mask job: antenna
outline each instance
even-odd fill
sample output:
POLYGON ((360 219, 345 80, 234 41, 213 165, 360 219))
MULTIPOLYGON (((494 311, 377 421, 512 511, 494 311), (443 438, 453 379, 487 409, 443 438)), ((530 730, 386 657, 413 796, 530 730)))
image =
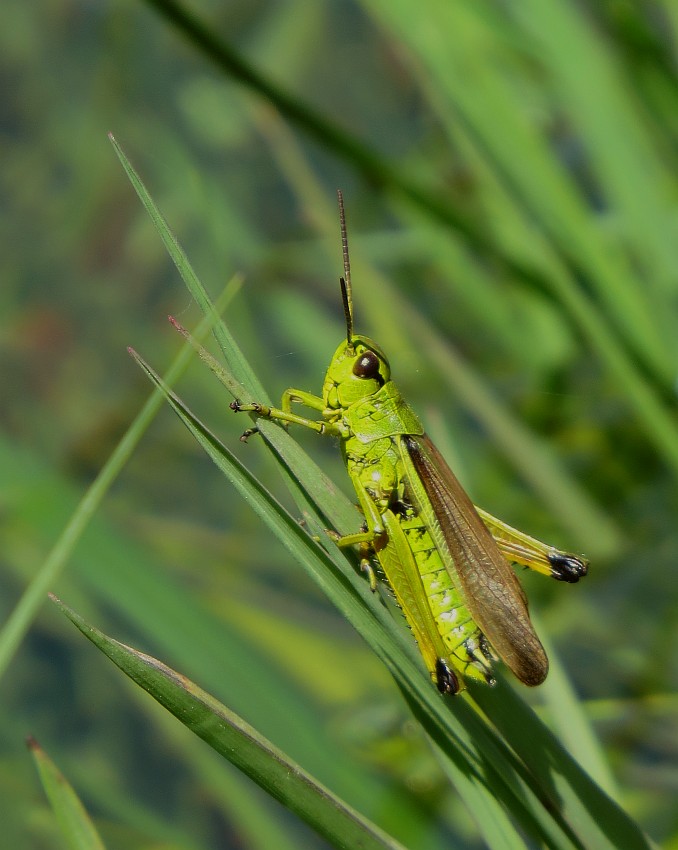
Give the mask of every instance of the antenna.
POLYGON ((352 297, 351 275, 345 215, 342 190, 338 189, 337 194, 339 210, 342 249, 344 272, 344 276, 340 278, 340 283, 346 321, 347 337, 348 346, 352 348, 353 328, 353 320, 352 297))

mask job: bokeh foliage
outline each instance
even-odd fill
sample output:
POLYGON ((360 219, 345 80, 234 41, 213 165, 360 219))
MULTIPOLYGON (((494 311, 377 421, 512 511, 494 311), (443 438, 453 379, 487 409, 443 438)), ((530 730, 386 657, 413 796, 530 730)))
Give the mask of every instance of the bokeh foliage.
MULTIPOLYGON (((381 342, 407 395, 479 504, 537 535, 591 555, 594 564, 587 582, 568 589, 525 577, 534 608, 598 733, 627 809, 663 846, 678 844, 675 798, 677 657, 675 581, 678 450, 675 403, 678 279, 676 224, 676 12, 672 3, 478 2, 193 2, 190 9, 282 95, 278 108, 217 65, 162 15, 140 2, 6 2, 0 8, 2 96, 2 314, 0 387, 1 613, 5 619, 149 389, 124 350, 131 343, 161 369, 180 345, 164 318, 169 311, 188 326, 199 318, 105 138, 110 129, 124 145, 205 283, 216 296, 236 270, 245 273, 244 289, 228 308, 228 323, 273 397, 290 385, 318 391, 325 365, 342 334, 336 280, 341 268, 333 189, 343 186, 348 206, 358 328, 381 342)), ((447 788, 380 665, 218 476, 169 412, 154 424, 102 507, 55 590, 107 631, 168 661, 220 697, 331 786, 350 788, 358 771, 366 784, 355 791, 375 819, 410 846, 475 845, 475 827, 447 788)), ((132 690, 48 610, 43 612, 3 677, 0 817, 9 847, 58 846, 21 740, 34 733, 76 785, 110 847, 266 846, 266 830, 291 846, 316 841, 132 690)), ((182 397, 290 504, 260 446, 237 447, 241 426, 211 374, 197 363, 179 388, 182 397)), ((334 452, 311 438, 304 441, 343 489, 347 486, 334 452)))

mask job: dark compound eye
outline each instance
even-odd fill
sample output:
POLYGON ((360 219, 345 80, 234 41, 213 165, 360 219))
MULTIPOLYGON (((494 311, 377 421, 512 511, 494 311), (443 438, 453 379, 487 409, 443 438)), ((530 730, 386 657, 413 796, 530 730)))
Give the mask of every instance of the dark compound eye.
POLYGON ((353 370, 353 374, 361 378, 374 378, 379 376, 380 361, 377 355, 371 351, 365 351, 359 358, 354 365, 353 370))

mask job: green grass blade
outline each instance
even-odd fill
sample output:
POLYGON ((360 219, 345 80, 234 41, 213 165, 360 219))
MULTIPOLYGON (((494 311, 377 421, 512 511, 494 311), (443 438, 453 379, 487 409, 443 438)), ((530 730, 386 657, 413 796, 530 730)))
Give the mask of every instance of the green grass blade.
MULTIPOLYGON (((55 583, 64 568, 74 549, 106 495, 133 453, 141 438, 164 403, 164 394, 155 389, 151 394, 86 492, 43 563, 24 591, 21 597, 0 630, 0 679, 5 672, 44 601, 46 594, 55 583)), ((164 381, 169 386, 173 385, 187 369, 192 359, 192 348, 186 343, 165 374, 164 381)), ((235 296, 240 286, 240 280, 234 278, 227 286, 218 304, 222 306, 235 296)), ((211 314, 201 322, 196 331, 196 337, 201 338, 209 332, 214 319, 211 314)))
POLYGON ((367 850, 402 850, 402 845, 380 830, 307 773, 239 717, 188 679, 155 659, 108 637, 90 625, 56 598, 51 598, 81 632, 127 675, 197 735, 312 827, 335 846, 341 848, 363 847, 367 850))
POLYGON ((553 799, 557 801, 561 811, 567 812, 567 819, 584 847, 606 848, 610 850, 649 850, 653 844, 637 825, 580 766, 566 750, 545 724, 537 721, 529 707, 511 690, 506 690, 499 696, 497 692, 486 688, 472 687, 474 699, 504 737, 511 742, 512 747, 532 774, 553 799))
MULTIPOLYGON (((647 273, 643 295, 653 308, 655 319, 662 319, 662 296, 670 293, 675 272, 675 235, 671 226, 672 208, 665 188, 675 180, 674 171, 664 162, 659 141, 629 88, 613 45, 605 39, 581 8, 562 0, 548 4, 528 0, 513 10, 520 25, 534 41, 536 50, 548 58, 548 68, 557 96, 575 122, 599 180, 611 202, 625 222, 624 238, 629 241, 647 273), (576 61, 572 61, 572 44, 577 44, 576 61)), ((664 327, 663 339, 670 343, 675 342, 671 327, 664 327)))
MULTIPOLYGON (((183 250, 134 169, 115 139, 111 136, 111 141, 123 167, 162 239, 189 291, 207 317, 213 317, 214 335, 224 355, 228 370, 216 370, 219 378, 234 396, 245 402, 256 400, 263 403, 269 403, 267 395, 226 326, 220 319, 204 287, 195 274, 183 250)), ((355 529, 356 515, 354 507, 323 472, 311 462, 289 435, 275 424, 261 421, 258 425, 261 434, 283 462, 282 473, 302 513, 316 513, 316 505, 326 505, 321 514, 325 523, 339 529, 355 529), (307 471, 305 476, 298 475, 297 471, 301 466, 307 471), (305 480, 305 487, 300 489, 299 480, 305 480)))
POLYGON ((37 767, 40 779, 53 811, 66 846, 71 850, 105 850, 104 844, 79 798, 64 776, 33 738, 29 738, 27 743, 37 767))
MULTIPOLYGON (((247 850, 269 850, 272 846, 279 850, 298 850, 299 845, 294 835, 282 830, 276 814, 260 795, 253 795, 249 779, 239 771, 225 770, 222 762, 214 758, 212 753, 201 746, 195 746, 194 740, 184 734, 184 729, 178 725, 171 714, 154 712, 153 720, 155 728, 159 729, 165 740, 169 741, 171 754, 180 756, 194 772, 196 777, 216 798, 247 850)), ((146 706, 148 701, 144 692, 137 690, 137 704, 146 706)))
MULTIPOLYGON (((606 794, 616 801, 620 800, 619 790, 610 767, 586 710, 586 706, 577 697, 549 640, 542 639, 550 661, 549 675, 541 690, 552 729, 559 735, 561 742, 568 751, 589 774, 606 794)), ((539 631, 539 618, 532 616, 539 634, 544 634, 543 629, 539 631)))
POLYGON ((206 315, 211 315, 215 336, 241 389, 245 388, 244 392, 252 392, 256 397, 265 399, 265 392, 243 355, 226 329, 200 281, 196 275, 187 257, 158 208, 152 200, 143 183, 111 133, 109 138, 120 161, 131 183, 157 230, 170 256, 189 291, 206 315))

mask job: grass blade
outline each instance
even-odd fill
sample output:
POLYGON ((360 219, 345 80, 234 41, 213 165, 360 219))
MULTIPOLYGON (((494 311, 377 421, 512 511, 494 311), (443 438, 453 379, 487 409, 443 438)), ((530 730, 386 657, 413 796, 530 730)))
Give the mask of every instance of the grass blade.
POLYGON ((109 637, 85 622, 79 615, 53 596, 52 600, 81 632, 127 675, 197 735, 338 848, 362 847, 366 850, 402 850, 402 845, 384 833, 308 774, 244 721, 192 682, 159 661, 109 637))
POLYGON ((104 844, 75 791, 35 739, 29 737, 27 744, 33 756, 42 784, 58 823, 64 841, 70 850, 105 850, 104 844))
MULTIPOLYGON (((0 680, 13 658, 44 600, 46 594, 55 583, 104 498, 133 453, 140 440, 164 402, 163 392, 154 390, 127 430, 85 494, 40 568, 26 588, 0 631, 0 680)), ((190 345, 185 345, 167 371, 163 379, 168 386, 173 385, 187 369, 191 361, 192 352, 190 345)), ((218 305, 223 306, 235 295, 241 284, 240 278, 234 278, 227 286, 218 305)), ((196 336, 201 339, 210 329, 214 318, 210 315, 202 321, 196 331, 196 336)))

